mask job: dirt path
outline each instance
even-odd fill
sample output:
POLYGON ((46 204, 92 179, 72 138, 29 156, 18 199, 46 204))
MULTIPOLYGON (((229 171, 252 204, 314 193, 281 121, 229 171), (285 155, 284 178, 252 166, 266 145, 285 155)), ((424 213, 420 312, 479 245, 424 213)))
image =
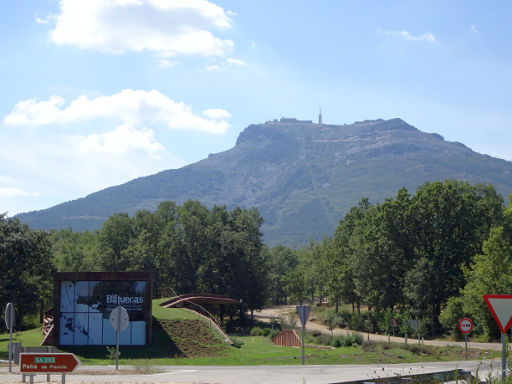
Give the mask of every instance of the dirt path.
MULTIPOLYGON (((295 305, 290 305, 288 306, 284 306, 274 307, 255 312, 254 317, 258 320, 265 322, 270 322, 272 318, 277 319, 281 314, 291 312, 295 313, 295 305)), ((311 318, 306 325, 306 331, 317 331, 331 336, 331 333, 325 325, 318 323, 315 318, 311 318)), ((495 350, 501 350, 501 343, 486 343, 468 342, 468 348, 472 349, 495 350)), ((464 342, 437 340, 424 340, 424 345, 441 346, 458 346, 464 348, 465 344, 464 342)), ((388 335, 371 334, 359 332, 365 336, 365 340, 388 342, 388 335)), ((351 330, 337 328, 333 330, 333 335, 345 335, 355 332, 351 330)), ((403 343, 405 338, 401 337, 396 337, 390 336, 390 342, 403 343)), ((409 339, 407 343, 418 343, 418 339, 409 339)))

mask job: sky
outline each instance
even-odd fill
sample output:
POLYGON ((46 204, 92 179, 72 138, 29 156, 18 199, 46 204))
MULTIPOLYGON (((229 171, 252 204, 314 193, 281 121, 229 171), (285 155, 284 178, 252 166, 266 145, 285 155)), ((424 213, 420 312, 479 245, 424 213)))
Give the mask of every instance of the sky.
POLYGON ((10 215, 47 208, 135 178, 183 166, 233 147, 240 132, 247 126, 282 117, 317 120, 320 107, 326 124, 349 124, 362 120, 400 118, 423 131, 440 133, 446 140, 462 142, 475 151, 512 161, 512 1, 484 1, 248 0, 217 1, 195 0, 0 0, 0 212, 10 215))

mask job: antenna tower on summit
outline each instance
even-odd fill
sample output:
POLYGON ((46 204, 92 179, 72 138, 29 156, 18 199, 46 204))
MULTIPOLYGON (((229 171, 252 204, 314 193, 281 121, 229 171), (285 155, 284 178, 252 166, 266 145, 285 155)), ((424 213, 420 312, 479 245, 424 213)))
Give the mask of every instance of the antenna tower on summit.
POLYGON ((322 115, 321 106, 319 109, 319 115, 318 122, 319 120, 319 125, 322 125, 322 115))

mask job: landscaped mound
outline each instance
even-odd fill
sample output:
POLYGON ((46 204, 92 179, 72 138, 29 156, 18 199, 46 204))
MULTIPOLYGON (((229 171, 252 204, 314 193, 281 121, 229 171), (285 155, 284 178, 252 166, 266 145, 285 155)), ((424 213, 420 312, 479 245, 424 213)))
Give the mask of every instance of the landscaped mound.
POLYGON ((209 326, 207 323, 199 319, 186 319, 176 320, 160 319, 159 322, 161 327, 173 342, 176 348, 176 355, 183 357, 205 357, 218 355, 228 348, 209 326))

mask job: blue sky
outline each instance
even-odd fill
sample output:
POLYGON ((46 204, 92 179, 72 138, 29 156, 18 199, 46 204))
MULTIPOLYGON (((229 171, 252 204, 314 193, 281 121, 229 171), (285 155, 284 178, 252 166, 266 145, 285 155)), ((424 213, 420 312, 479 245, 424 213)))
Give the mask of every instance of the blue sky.
POLYGON ((234 146, 238 135, 247 125, 285 116, 316 120, 320 106, 325 123, 348 124, 361 120, 398 117, 424 131, 440 133, 449 141, 460 141, 476 151, 512 161, 511 133, 512 109, 512 4, 508 1, 337 1, 264 0, 228 1, 184 0, 54 0, 10 1, 0 1, 0 139, 3 149, 0 153, 0 212, 16 213, 45 208, 164 169, 177 168, 234 146))

